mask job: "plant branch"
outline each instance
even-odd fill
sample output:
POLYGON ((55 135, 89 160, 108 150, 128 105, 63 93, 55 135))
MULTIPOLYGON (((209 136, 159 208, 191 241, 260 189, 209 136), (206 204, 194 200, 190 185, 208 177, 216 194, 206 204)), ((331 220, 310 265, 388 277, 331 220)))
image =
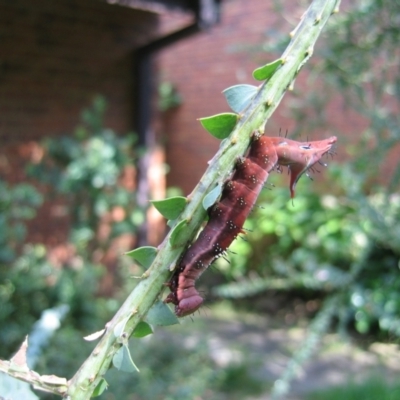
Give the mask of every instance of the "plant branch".
POLYGON ((19 380, 25 381, 33 386, 34 388, 61 396, 65 394, 67 390, 67 379, 53 375, 41 375, 34 371, 29 369, 23 370, 16 369, 9 361, 0 360, 0 371, 19 380))
POLYGON ((30 384, 35 388, 44 391, 63 396, 66 392, 68 387, 66 378, 58 377, 54 375, 40 375, 28 367, 26 359, 26 354, 28 346, 28 341, 26 337, 20 348, 10 361, 6 361, 0 360, 0 371, 12 377, 26 382, 30 384))

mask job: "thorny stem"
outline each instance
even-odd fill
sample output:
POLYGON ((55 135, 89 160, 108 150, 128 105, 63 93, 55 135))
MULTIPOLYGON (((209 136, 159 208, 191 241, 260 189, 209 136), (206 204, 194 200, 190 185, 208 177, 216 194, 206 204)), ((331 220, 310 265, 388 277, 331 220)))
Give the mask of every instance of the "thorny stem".
POLYGON ((250 105, 244 112, 228 140, 224 141, 198 184, 189 197, 188 205, 175 223, 186 220, 187 224, 181 236, 186 240, 172 247, 169 242, 170 233, 158 248, 158 253, 152 265, 147 272, 147 277, 142 279, 129 296, 111 321, 107 324, 105 333, 91 354, 69 382, 66 398, 73 400, 83 400, 90 399, 96 387, 111 365, 113 356, 121 346, 120 341, 114 336, 113 331, 118 323, 129 317, 129 320, 125 327, 125 337, 130 337, 135 327, 142 319, 164 289, 164 284, 168 279, 180 255, 185 248, 188 239, 194 237, 205 217, 205 212, 202 206, 202 200, 207 193, 214 188, 216 184, 224 182, 230 174, 235 159, 244 154, 249 144, 251 133, 255 130, 263 130, 264 125, 279 104, 285 92, 291 85, 301 68, 311 55, 314 44, 331 14, 338 10, 339 0, 314 0, 310 6, 295 30, 292 39, 281 58, 285 61, 271 78, 261 86, 258 93, 250 105))

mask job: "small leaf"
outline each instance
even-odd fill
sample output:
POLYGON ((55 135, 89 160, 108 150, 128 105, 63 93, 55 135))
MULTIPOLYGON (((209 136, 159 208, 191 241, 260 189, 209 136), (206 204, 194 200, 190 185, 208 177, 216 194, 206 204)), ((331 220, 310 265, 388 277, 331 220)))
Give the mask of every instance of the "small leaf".
POLYGON ((146 320, 149 324, 163 326, 178 324, 180 322, 176 316, 164 302, 160 301, 154 304, 152 308, 147 312, 146 320))
POLYGON ((91 396, 92 397, 97 397, 101 395, 108 387, 108 385, 107 381, 103 378, 101 378, 101 379, 94 390, 91 396))
POLYGON ((162 200, 152 200, 151 202, 154 206, 160 213, 162 215, 169 220, 175 220, 184 209, 187 203, 187 199, 181 196, 177 196, 166 199, 162 200))
POLYGON ((283 64, 283 60, 281 59, 277 59, 277 60, 258 68, 253 71, 253 77, 257 80, 261 81, 266 80, 272 77, 272 76, 278 68, 279 66, 283 64))
POLYGON ((155 258, 157 253, 157 249, 154 247, 148 246, 145 246, 138 248, 125 253, 125 255, 126 255, 132 258, 145 268, 147 268, 151 265, 155 258))
POLYGON ((182 245, 186 242, 186 238, 182 238, 182 232, 186 226, 187 224, 187 220, 185 219, 181 221, 174 227, 169 239, 171 246, 179 246, 181 243, 182 245))
POLYGON ((103 329, 87 336, 83 337, 84 340, 89 341, 93 341, 99 338, 104 334, 105 330, 106 329, 103 329))
POLYGON ((202 204, 204 209, 206 210, 210 207, 215 204, 216 201, 219 197, 222 191, 222 187, 221 185, 217 185, 214 189, 209 192, 204 198, 202 204))
POLYGON ((134 371, 140 372, 136 365, 134 363, 131 357, 129 349, 126 345, 123 345, 116 353, 113 357, 113 364, 118 370, 126 372, 136 372, 134 371))
POLYGON ((203 127, 211 134, 215 137, 219 139, 223 139, 229 136, 229 135, 233 129, 237 122, 238 118, 237 114, 231 113, 223 113, 208 117, 198 119, 203 127))
POLYGON ((126 325, 129 320, 130 317, 127 317, 122 320, 123 321, 118 322, 113 331, 114 336, 117 338, 121 337, 121 336, 123 333, 126 325))
POLYGON ((135 328, 132 334, 133 337, 141 338, 153 333, 153 329, 152 328, 147 322, 141 321, 140 321, 135 328))
POLYGON ((243 111, 250 103, 258 91, 258 87, 252 85, 244 84, 236 85, 228 88, 223 91, 223 93, 230 107, 234 112, 239 113, 243 111))

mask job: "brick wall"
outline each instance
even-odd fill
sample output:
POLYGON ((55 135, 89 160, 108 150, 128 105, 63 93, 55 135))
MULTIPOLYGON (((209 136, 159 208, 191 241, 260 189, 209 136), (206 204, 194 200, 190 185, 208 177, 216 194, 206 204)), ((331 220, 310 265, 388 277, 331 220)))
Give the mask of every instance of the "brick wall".
POLYGON ((158 17, 151 13, 108 4, 95 0, 78 1, 68 0, 37 0, 33 2, 29 0, 0 0, 0 139, 2 144, 22 139, 27 140, 36 139, 44 135, 71 132, 83 107, 89 105, 94 95, 103 94, 108 98, 110 106, 107 116, 107 125, 118 131, 125 132, 131 129, 132 104, 130 99, 132 90, 132 50, 148 40, 149 32, 156 27, 158 17))
MULTIPOLYGON (((108 102, 105 125, 120 133, 132 131, 134 77, 132 52, 158 32, 159 15, 148 12, 110 4, 96 0, 0 0, 0 178, 13 182, 25 181, 24 168, 26 161, 38 152, 37 141, 43 137, 72 133, 79 121, 81 111, 92 104, 93 98, 98 94, 104 95, 108 102)), ((65 240, 67 222, 59 212, 60 202, 46 202, 35 221, 29 237, 34 241, 49 241, 54 244, 65 240)))

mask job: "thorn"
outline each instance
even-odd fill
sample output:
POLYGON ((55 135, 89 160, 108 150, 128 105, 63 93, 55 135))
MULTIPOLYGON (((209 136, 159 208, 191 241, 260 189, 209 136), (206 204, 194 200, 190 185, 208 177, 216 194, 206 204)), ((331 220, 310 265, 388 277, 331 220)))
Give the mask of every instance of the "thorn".
POLYGON ((275 186, 273 183, 265 183, 263 186, 264 189, 272 190, 275 186), (269 188, 268 185, 272 186, 272 188, 269 188))

